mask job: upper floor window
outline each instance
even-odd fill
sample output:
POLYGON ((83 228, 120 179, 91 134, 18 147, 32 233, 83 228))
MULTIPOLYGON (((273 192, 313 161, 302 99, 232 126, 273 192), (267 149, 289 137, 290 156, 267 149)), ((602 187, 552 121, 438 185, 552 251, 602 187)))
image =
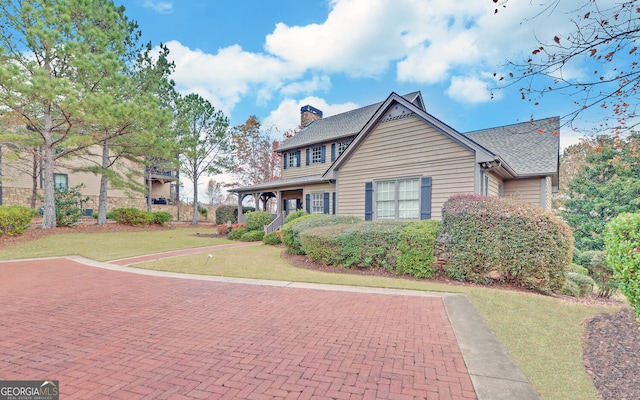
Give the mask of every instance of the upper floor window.
POLYGON ((347 141, 346 141, 338 143, 337 150, 337 156, 340 156, 346 149, 349 145, 351 141, 349 140, 347 141))
POLYGON ((311 153, 311 162, 312 164, 321 163, 322 161, 322 147, 319 146, 317 147, 312 148, 311 153))
POLYGON ((299 152, 293 151, 295 152, 289 152, 288 155, 288 165, 286 165, 290 168, 293 168, 299 166, 299 163, 298 158, 299 152))

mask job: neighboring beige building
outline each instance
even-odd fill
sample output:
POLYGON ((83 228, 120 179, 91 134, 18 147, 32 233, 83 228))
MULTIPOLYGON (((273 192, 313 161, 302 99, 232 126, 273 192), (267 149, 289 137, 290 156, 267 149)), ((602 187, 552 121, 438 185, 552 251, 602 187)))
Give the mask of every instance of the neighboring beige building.
MULTIPOLYGON (((33 156, 11 154, 7 146, 0 146, 0 205, 13 205, 30 206, 33 187, 33 156)), ((98 165, 100 158, 97 154, 85 154, 85 155, 56 160, 54 182, 56 186, 66 189, 83 184, 82 194, 90 199, 81 207, 88 216, 93 210, 97 211, 100 186, 100 176, 88 171, 90 167, 98 165)), ((124 160, 116 162, 115 168, 121 173, 129 176, 139 184, 139 190, 148 187, 148 176, 151 180, 151 197, 156 209, 160 209, 159 205, 172 204, 175 197, 175 187, 177 179, 177 173, 173 171, 162 170, 155 168, 145 170, 143 165, 124 160)), ((109 187, 107 210, 123 207, 131 207, 146 210, 146 195, 141 191, 116 189, 109 187)), ((43 184, 39 165, 36 165, 36 185, 39 196, 43 193, 43 184)), ((42 206, 42 201, 36 200, 36 207, 42 206)))
POLYGON ((323 119, 321 111, 309 106, 301 108, 301 130, 277 149, 283 159, 281 179, 273 182, 232 189, 239 197, 239 206, 248 195, 264 206, 269 201, 276 201, 279 216, 274 224, 281 223, 282 215, 296 209, 303 209, 307 212, 358 216, 367 220, 393 219, 400 220, 441 219, 442 204, 453 194, 471 193, 520 199, 547 209, 551 208, 551 194, 558 188, 559 158, 559 117, 550 118, 462 134, 426 112, 421 93, 416 92, 403 96, 392 93, 385 101, 323 119))

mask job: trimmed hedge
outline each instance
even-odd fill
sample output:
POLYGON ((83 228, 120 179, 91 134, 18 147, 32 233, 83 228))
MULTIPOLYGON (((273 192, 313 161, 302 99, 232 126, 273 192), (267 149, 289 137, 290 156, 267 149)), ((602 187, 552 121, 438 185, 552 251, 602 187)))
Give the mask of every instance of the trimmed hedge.
POLYGON ((607 261, 613 268, 614 277, 619 281, 619 288, 625 295, 628 299, 630 304, 634 309, 636 318, 640 319, 640 214, 636 213, 625 213, 619 215, 610 221, 606 226, 604 240, 607 253, 607 261))
POLYGON ((240 237, 240 241, 249 242, 262 241, 264 237, 264 230, 251 230, 253 231, 248 231, 246 232, 240 237))
POLYGON ((113 210, 114 219, 119 223, 126 224, 134 226, 139 226, 148 225, 152 223, 153 219, 150 213, 134 208, 120 208, 113 210))
POLYGON ((276 232, 271 232, 263 236, 263 243, 267 244, 268 245, 275 245, 280 244, 282 243, 279 237, 276 232))
POLYGON ((578 264, 574 263, 572 263, 569 268, 568 272, 573 272, 578 273, 584 275, 589 275, 588 269, 578 264))
POLYGON ((543 293, 556 292, 562 290, 572 258, 573 244, 573 236, 567 224, 549 212, 533 205, 517 201, 474 195, 453 195, 443 206, 443 235, 447 242, 446 247, 449 257, 446 267, 447 274, 454 279, 486 284, 494 280, 508 281, 543 293))
POLYGON ((309 229, 300 233, 300 238, 301 246, 310 260, 326 265, 341 265, 344 261, 342 254, 340 236, 348 229, 353 226, 350 224, 337 224, 339 225, 321 226, 309 229))
POLYGON ((303 216, 308 215, 309 215, 306 211, 302 210, 298 210, 290 213, 285 217, 285 223, 288 223, 303 216))
POLYGON ((271 213, 264 211, 256 211, 252 212, 248 212, 245 217, 246 219, 247 227, 249 231, 264 230, 264 227, 272 222, 273 219, 271 213))
POLYGON ((313 214, 302 216, 286 224, 281 228, 282 240, 289 254, 296 254, 300 255, 305 254, 300 241, 300 233, 306 230, 320 226, 326 226, 342 224, 355 224, 363 221, 360 218, 347 216, 340 216, 324 214, 313 214))
POLYGON ((152 212, 152 221, 154 224, 163 225, 168 222, 169 222, 173 219, 173 215, 171 213, 164 211, 158 211, 156 212, 152 212))
POLYGON ((399 234, 402 227, 407 223, 396 221, 374 221, 355 225, 350 228, 340 235, 341 251, 341 255, 343 259, 343 264, 348 267, 365 268, 383 268, 387 270, 395 270, 397 263, 398 251, 397 247, 399 234))
POLYGON ((12 236, 22 234, 29 228, 34 217, 37 213, 37 211, 30 208, 19 206, 0 206, 0 235, 7 234, 5 235, 12 236))
POLYGON ((433 277, 435 273, 435 269, 433 266, 435 259, 434 253, 437 240, 441 232, 441 222, 434 220, 426 220, 418 222, 409 222, 400 230, 398 238, 398 246, 399 256, 397 262, 396 274, 408 274, 414 277, 428 279, 433 277))

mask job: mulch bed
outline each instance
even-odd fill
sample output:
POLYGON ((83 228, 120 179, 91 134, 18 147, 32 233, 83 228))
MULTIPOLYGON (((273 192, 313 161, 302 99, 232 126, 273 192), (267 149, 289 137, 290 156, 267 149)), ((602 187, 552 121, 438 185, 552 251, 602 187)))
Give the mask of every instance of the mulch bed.
MULTIPOLYGON (((603 400, 640 400, 640 328, 629 307, 614 299, 603 299, 596 297, 578 299, 566 296, 553 296, 562 301, 592 305, 625 306, 620 312, 600 315, 585 322, 583 349, 584 364, 603 400)), ((42 229, 36 226, 29 228, 23 235, 11 237, 4 235, 0 236, 0 249, 21 244, 48 235, 58 233, 128 232, 133 232, 164 229, 174 229, 177 225, 137 227, 111 223, 104 225, 98 225, 94 223, 84 223, 73 227, 49 229, 42 229)), ((383 270, 353 269, 325 266, 312 262, 305 256, 288 255, 284 250, 282 258, 291 264, 298 267, 319 270, 326 272, 381 276, 405 279, 416 279, 409 277, 401 277, 391 272, 383 270)), ((194 234, 203 238, 220 236, 213 229, 212 225, 206 224, 201 225, 179 224, 180 227, 194 227, 194 234)), ((478 286, 472 284, 462 283, 442 277, 435 281, 449 285, 457 285, 478 286)), ((523 290, 522 288, 500 285, 496 287, 511 290, 523 290)))
POLYGON ((583 354, 585 366, 601 396, 605 400, 635 400, 640 399, 640 328, 634 317, 632 309, 626 308, 616 313, 599 315, 589 320, 585 323, 583 354))

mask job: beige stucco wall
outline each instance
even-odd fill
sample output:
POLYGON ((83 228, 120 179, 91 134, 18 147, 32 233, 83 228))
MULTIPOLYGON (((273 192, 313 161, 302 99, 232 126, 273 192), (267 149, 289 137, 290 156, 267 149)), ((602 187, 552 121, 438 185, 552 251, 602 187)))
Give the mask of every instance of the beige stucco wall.
POLYGON ((393 121, 380 123, 338 171, 337 191, 338 211, 339 215, 352 215, 364 218, 365 183, 373 180, 420 176, 432 177, 432 219, 441 219, 442 204, 454 193, 474 193, 474 166, 475 157, 473 153, 415 116, 393 121))

